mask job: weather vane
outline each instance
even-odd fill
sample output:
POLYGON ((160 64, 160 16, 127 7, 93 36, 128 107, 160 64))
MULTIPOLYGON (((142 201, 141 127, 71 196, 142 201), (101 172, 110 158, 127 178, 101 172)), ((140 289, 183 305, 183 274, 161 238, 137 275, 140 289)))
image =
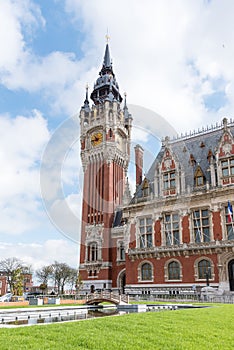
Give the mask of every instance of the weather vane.
POLYGON ((108 27, 107 29, 107 33, 105 37, 106 37, 106 42, 108 43, 110 39, 110 37, 108 31, 108 27))

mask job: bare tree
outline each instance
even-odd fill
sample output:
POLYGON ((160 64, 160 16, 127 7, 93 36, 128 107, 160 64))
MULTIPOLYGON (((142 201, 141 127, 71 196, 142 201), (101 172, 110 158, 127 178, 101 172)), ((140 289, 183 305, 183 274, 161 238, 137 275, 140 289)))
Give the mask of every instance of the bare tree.
POLYGON ((70 279, 74 269, 69 266, 68 264, 64 263, 60 263, 56 261, 52 264, 53 268, 53 277, 58 290, 58 294, 63 294, 64 292, 64 288, 66 284, 67 283, 68 283, 70 279))
POLYGON ((77 277, 78 273, 77 269, 73 268, 71 268, 70 271, 70 276, 68 280, 69 285, 71 290, 73 290, 74 286, 76 289, 77 281, 77 277))
POLYGON ((52 265, 48 265, 44 266, 40 269, 37 270, 35 274, 40 283, 41 281, 40 288, 43 292, 47 292, 48 286, 49 279, 50 280, 53 276, 53 269, 52 265))
POLYGON ((40 283, 48 285, 48 282, 51 277, 52 279, 53 273, 53 266, 51 265, 46 265, 36 271, 36 276, 40 283))

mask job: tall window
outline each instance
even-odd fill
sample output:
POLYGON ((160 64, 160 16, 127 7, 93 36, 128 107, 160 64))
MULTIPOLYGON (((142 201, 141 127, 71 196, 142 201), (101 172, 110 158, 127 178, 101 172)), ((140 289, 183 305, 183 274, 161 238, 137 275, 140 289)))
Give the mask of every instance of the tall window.
POLYGON ((226 159, 222 161, 221 162, 222 176, 225 177, 234 176, 234 158, 226 159))
POLYGON ((89 244, 88 249, 88 261, 97 261, 98 259, 98 246, 96 242, 93 242, 89 244))
POLYGON ((141 280, 144 281, 148 280, 152 280, 152 266, 148 263, 144 263, 143 265, 142 263, 141 270, 141 280))
POLYGON ((140 236, 139 238, 140 242, 140 246, 141 248, 152 247, 152 219, 151 217, 147 217, 145 218, 141 218, 139 221, 139 228, 140 236))
POLYGON ((196 243, 205 242, 209 242, 210 240, 210 236, 209 217, 209 213, 207 209, 199 209, 201 210, 196 210, 192 212, 193 224, 194 240, 196 243))
POLYGON ((118 260, 124 261, 125 259, 125 249, 124 244, 123 242, 119 242, 118 249, 118 260))
POLYGON ((165 214, 164 217, 164 223, 165 241, 167 246, 176 245, 180 244, 179 231, 179 215, 177 214, 165 214))
POLYGON ((171 171, 173 172, 168 172, 163 174, 163 186, 164 190, 170 189, 174 189, 176 186, 175 175, 175 171, 171 171))
POLYGON ((177 261, 173 261, 168 264, 168 280, 179 280, 180 278, 180 266, 178 262, 177 261))
POLYGON ((233 217, 230 218, 230 216, 228 211, 228 207, 225 207, 225 211, 226 225, 227 239, 229 240, 234 239, 234 226, 233 217))
POLYGON ((208 278, 211 279, 211 266, 210 261, 204 259, 198 262, 198 279, 205 279, 207 278, 207 274, 208 274, 208 278))

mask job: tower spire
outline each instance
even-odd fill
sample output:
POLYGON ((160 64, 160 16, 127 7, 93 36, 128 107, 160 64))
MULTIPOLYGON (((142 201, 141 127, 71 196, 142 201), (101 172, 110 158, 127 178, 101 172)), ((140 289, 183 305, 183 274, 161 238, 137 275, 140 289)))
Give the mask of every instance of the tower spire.
POLYGON ((131 114, 129 113, 127 105, 127 100, 126 102, 127 98, 127 94, 125 91, 124 96, 124 102, 123 111, 125 119, 126 120, 130 119, 131 118, 131 114))
POLYGON ((110 56, 109 46, 108 42, 107 42, 105 50, 104 61, 103 63, 103 67, 107 68, 111 67, 112 69, 112 66, 110 56))
POLYGON ((109 46, 109 37, 108 35, 106 36, 107 40, 104 56, 102 68, 100 72, 99 73, 99 77, 94 85, 94 89, 92 93, 91 94, 91 98, 93 101, 95 105, 102 103, 106 100, 113 101, 122 102, 122 98, 119 91, 119 87, 114 74, 112 64, 109 46))
POLYGON ((88 89, 89 87, 87 83, 86 85, 86 95, 83 108, 86 109, 90 109, 89 105, 88 94, 88 89))

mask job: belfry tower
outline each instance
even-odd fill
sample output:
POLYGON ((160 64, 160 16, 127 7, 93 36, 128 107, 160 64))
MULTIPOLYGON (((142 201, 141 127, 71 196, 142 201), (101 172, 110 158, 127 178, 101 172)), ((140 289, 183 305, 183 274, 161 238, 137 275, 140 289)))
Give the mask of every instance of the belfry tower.
POLYGON ((112 260, 115 248, 111 236, 111 228, 113 224, 115 209, 122 204, 126 176, 130 154, 130 142, 132 119, 126 104, 126 95, 121 109, 122 99, 112 66, 108 42, 106 43, 103 65, 90 96, 93 102, 92 106, 90 106, 88 96, 88 86, 86 89, 86 98, 80 112, 80 129, 81 157, 84 175, 82 217, 80 259, 80 272, 83 282, 84 291, 92 291, 95 289, 112 288, 112 260))

